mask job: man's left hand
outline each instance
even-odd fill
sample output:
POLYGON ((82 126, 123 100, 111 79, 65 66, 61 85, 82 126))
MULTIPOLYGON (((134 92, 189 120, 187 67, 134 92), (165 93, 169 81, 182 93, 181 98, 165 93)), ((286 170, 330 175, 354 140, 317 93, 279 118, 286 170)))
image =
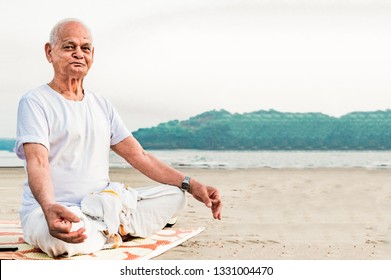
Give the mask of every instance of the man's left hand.
POLYGON ((191 186, 190 192, 193 196, 193 197, 199 201, 204 203, 208 208, 211 208, 213 216, 216 219, 221 220, 222 216, 221 217, 222 204, 219 192, 216 188, 199 184, 195 184, 191 186))

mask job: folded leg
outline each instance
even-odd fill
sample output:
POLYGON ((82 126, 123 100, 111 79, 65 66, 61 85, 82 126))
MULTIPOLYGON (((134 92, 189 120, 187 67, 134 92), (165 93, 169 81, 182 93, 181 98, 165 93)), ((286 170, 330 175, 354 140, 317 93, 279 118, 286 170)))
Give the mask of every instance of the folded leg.
POLYGON ((78 207, 69 207, 69 210, 75 213, 81 220, 79 223, 74 223, 73 228, 85 227, 87 238, 83 243, 74 244, 65 242, 50 235, 48 228, 47 223, 41 208, 39 207, 32 212, 26 220, 23 226, 24 236, 26 242, 35 247, 39 248, 50 256, 54 257, 67 254, 66 255, 70 256, 78 254, 89 254, 101 250, 106 242, 106 239, 102 233, 102 230, 106 228, 102 223, 93 220, 84 215, 78 207))
POLYGON ((172 218, 179 215, 186 207, 186 197, 184 192, 177 187, 166 185, 160 185, 162 186, 139 188, 136 189, 139 198, 136 209, 131 215, 127 226, 129 234, 133 236, 143 237, 147 237, 162 229, 172 218))

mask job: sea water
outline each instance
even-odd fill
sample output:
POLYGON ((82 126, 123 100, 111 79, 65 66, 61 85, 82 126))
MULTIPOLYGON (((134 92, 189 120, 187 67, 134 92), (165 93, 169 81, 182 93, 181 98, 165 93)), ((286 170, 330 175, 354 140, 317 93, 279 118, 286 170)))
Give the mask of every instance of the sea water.
MULTIPOLYGON (((173 167, 190 168, 219 168, 224 169, 247 168, 257 168, 261 167, 276 168, 340 168, 359 167, 373 169, 386 169, 391 168, 391 151, 294 151, 221 151, 187 150, 155 150, 148 151, 173 167)), ((125 161, 113 153, 110 156, 111 165, 117 167, 130 167, 125 161)))
MULTIPOLYGON (((373 169, 391 169, 391 151, 221 151, 199 150, 151 150, 149 152, 168 164, 177 168, 217 168, 221 169, 254 168, 265 167, 272 168, 340 168, 359 167, 373 169)), ((7 151, 0 151, 0 167, 23 167, 23 161, 17 158, 15 154, 7 151)), ((128 163, 113 152, 110 152, 110 167, 131 168, 128 163)))

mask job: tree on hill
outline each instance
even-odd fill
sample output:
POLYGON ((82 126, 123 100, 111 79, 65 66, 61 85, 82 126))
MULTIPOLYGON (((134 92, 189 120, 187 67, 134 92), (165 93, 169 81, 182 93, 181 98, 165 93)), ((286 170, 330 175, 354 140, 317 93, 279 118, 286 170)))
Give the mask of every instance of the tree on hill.
POLYGON ((146 149, 201 149, 222 150, 226 149, 235 150, 366 150, 386 150, 391 149, 391 111, 361 112, 350 113, 340 118, 336 118, 319 113, 284 113, 273 110, 239 114, 232 114, 225 110, 217 111, 213 110, 196 116, 184 121, 173 121, 161 124, 155 127, 136 131, 134 135, 146 149))

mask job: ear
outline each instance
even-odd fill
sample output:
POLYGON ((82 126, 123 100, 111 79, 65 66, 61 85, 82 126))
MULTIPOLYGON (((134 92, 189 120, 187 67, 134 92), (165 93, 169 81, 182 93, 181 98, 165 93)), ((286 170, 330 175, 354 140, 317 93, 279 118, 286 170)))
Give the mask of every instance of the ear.
POLYGON ((48 61, 50 64, 52 61, 52 47, 50 43, 46 43, 44 48, 45 50, 45 54, 48 61))
POLYGON ((93 46, 92 51, 92 62, 94 58, 94 52, 95 48, 93 46))

